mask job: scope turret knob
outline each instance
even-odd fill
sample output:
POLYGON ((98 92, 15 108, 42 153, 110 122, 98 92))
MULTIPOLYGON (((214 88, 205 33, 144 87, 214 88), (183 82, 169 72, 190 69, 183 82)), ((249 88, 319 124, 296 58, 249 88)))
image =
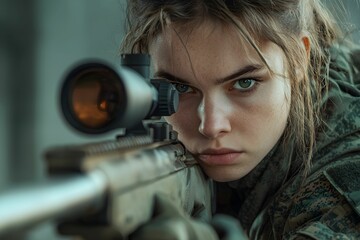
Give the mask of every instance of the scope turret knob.
POLYGON ((157 105, 153 113, 152 112, 152 116, 169 116, 176 112, 178 107, 179 101, 179 94, 178 92, 172 84, 163 80, 152 79, 151 82, 156 88, 158 92, 158 98, 157 105))

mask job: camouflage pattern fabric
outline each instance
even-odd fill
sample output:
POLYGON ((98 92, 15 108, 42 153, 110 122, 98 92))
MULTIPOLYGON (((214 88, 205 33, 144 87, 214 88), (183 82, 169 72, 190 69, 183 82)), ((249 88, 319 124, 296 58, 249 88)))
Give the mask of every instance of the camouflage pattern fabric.
POLYGON ((337 46, 330 50, 332 58, 329 75, 329 91, 322 103, 326 110, 324 116, 326 123, 317 136, 317 148, 313 157, 311 170, 304 183, 301 174, 298 170, 299 164, 294 156, 293 164, 290 169, 284 158, 284 151, 292 151, 292 146, 281 148, 277 146, 268 155, 254 170, 242 179, 226 184, 218 184, 218 206, 219 212, 230 214, 238 218, 251 239, 360 239, 360 93, 359 89, 360 81, 359 71, 355 66, 360 66, 360 51, 350 51, 346 48, 337 46))

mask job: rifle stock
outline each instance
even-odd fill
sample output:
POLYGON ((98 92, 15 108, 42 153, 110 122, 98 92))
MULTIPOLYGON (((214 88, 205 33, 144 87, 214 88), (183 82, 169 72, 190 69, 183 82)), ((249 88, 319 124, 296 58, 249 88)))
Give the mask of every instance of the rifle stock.
POLYGON ((49 181, 41 185, 33 186, 26 189, 20 189, 0 195, 0 237, 20 229, 25 229, 37 223, 50 219, 60 223, 60 233, 68 235, 81 235, 88 239, 108 239, 126 237, 140 225, 151 218, 154 198, 155 194, 165 194, 188 214, 205 220, 211 217, 211 182, 203 174, 192 157, 179 142, 173 141, 153 142, 145 136, 135 136, 107 142, 65 147, 57 147, 49 150, 46 154, 46 158, 50 175, 49 181), (97 231, 88 231, 92 229, 97 231))

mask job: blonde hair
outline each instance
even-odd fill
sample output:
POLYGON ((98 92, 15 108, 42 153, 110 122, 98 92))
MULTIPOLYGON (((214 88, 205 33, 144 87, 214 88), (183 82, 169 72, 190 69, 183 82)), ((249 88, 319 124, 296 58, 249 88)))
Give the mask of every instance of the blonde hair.
POLYGON ((148 53, 151 41, 164 30, 164 26, 170 22, 178 25, 185 24, 198 23, 207 18, 219 20, 225 24, 230 24, 236 27, 244 39, 254 47, 265 63, 257 44, 256 38, 261 37, 269 40, 281 47, 287 59, 288 76, 291 81, 291 107, 287 125, 282 139, 283 147, 290 143, 294 144, 293 151, 285 151, 284 159, 289 159, 288 168, 292 164, 291 160, 295 157, 301 161, 301 168, 305 176, 310 169, 311 159, 315 148, 316 130, 321 124, 321 113, 320 104, 322 95, 327 89, 327 83, 324 78, 329 60, 327 49, 341 37, 341 33, 335 22, 334 18, 326 11, 319 0, 194 0, 190 1, 176 0, 154 0, 150 1, 140 0, 129 0, 128 5, 128 32, 123 42, 122 51, 133 53, 148 53), (310 48, 308 54, 300 39, 302 33, 310 38, 310 48))

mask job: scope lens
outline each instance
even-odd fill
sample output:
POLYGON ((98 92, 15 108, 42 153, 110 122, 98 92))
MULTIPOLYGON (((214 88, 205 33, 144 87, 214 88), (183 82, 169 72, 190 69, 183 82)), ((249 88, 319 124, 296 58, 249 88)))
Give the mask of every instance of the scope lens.
POLYGON ((107 69, 99 68, 92 68, 91 70, 82 72, 79 73, 74 83, 70 97, 70 103, 72 107, 73 115, 78 122, 87 127, 97 129, 107 125, 116 118, 116 113, 118 113, 124 105, 125 96, 124 95, 124 90, 117 76, 112 72, 107 69))

